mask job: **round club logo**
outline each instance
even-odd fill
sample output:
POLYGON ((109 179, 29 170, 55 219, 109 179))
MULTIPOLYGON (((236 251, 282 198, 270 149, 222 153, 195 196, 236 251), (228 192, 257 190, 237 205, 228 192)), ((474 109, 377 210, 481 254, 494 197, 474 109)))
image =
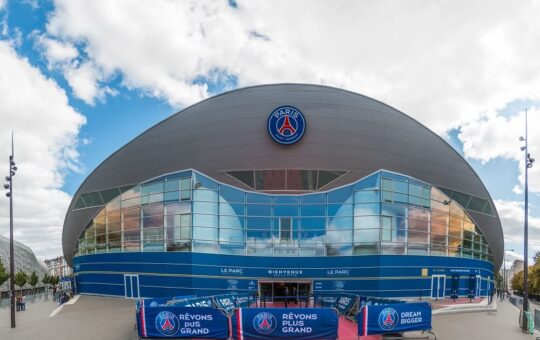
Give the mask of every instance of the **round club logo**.
POLYGON ((305 119, 302 113, 294 107, 290 106, 281 106, 283 107, 276 108, 270 115, 268 119, 268 131, 271 137, 278 143, 287 145, 296 143, 301 139, 304 134, 306 127, 305 119))
POLYGON ((166 311, 162 311, 156 316, 155 323, 157 329, 159 333, 166 336, 170 336, 174 335, 178 332, 179 328, 179 321, 176 315, 170 312, 166 311))
POLYGON ((263 312, 256 315, 253 320, 253 324, 254 328, 258 333, 262 334, 267 335, 273 332, 277 326, 277 322, 274 316, 270 313, 266 312, 263 312))
POLYGON ((398 323, 399 318, 398 314, 396 310, 392 308, 384 308, 379 315, 378 320, 379 325, 382 329, 386 330, 390 330, 394 328, 398 323))

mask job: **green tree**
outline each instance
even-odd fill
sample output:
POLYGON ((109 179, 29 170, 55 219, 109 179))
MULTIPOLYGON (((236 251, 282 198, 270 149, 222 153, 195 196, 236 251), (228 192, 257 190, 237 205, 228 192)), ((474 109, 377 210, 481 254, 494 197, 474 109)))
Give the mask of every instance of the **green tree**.
POLYGON ((28 274, 25 272, 21 270, 20 270, 15 274, 15 278, 14 283, 22 289, 22 288, 28 281, 28 274))
POLYGON ((28 281, 31 286, 32 286, 32 290, 36 289, 35 288, 35 287, 39 281, 39 276, 35 273, 37 272, 33 271, 30 276, 28 281))
POLYGON ((50 283, 50 276, 47 274, 46 273, 42 279, 42 283, 46 285, 49 285, 50 283))
POLYGON ((540 251, 536 251, 534 255, 533 256, 534 263, 537 264, 540 260, 540 251))
POLYGON ((495 287, 500 288, 498 289, 503 289, 503 280, 502 276, 498 271, 495 275, 495 287))
POLYGON ((522 271, 518 273, 513 276, 511 284, 513 290, 518 292, 521 293, 523 292, 523 271, 522 271))
POLYGON ((9 273, 2 262, 1 260, 0 263, 0 286, 9 279, 10 274, 9 273))
POLYGON ((56 286, 59 282, 59 277, 57 276, 53 276, 55 275, 51 276, 50 280, 50 284, 54 286, 56 286))

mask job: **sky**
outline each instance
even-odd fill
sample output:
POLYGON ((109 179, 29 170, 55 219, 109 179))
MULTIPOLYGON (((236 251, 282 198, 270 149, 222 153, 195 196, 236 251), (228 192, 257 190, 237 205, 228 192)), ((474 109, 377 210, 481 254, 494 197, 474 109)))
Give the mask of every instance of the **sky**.
MULTIPOLYGON (((172 114, 207 97, 244 86, 284 82, 324 84, 360 93, 382 101, 413 117, 443 137, 471 164, 491 193, 503 225, 508 263, 523 256, 524 192, 524 156, 519 139, 524 133, 524 112, 528 109, 529 129, 528 140, 531 157, 540 157, 540 22, 540 2, 436 0, 288 1, 229 0, 215 1, 122 0, 112 1, 57 0, 0 0, 0 160, 8 161, 12 130, 15 137, 15 156, 19 169, 14 177, 15 237, 32 248, 41 259, 62 255, 61 236, 64 217, 73 195, 86 176, 108 156, 143 131, 172 114)), ((540 163, 529 170, 530 215, 529 257, 540 249, 540 163)), ((3 194, 0 198, 0 235, 9 236, 9 203, 3 194)))

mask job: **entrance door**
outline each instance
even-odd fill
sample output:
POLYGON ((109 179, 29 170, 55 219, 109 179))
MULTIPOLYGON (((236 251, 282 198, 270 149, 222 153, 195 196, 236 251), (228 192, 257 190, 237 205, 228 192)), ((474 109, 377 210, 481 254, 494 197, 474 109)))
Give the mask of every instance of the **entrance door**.
POLYGON ((440 299, 444 298, 445 293, 446 277, 445 275, 434 275, 432 276, 431 289, 431 297, 437 299, 442 298, 440 299))
POLYGON ((287 296, 288 304, 296 304, 294 303, 306 300, 300 297, 308 297, 311 293, 312 282, 304 282, 276 281, 272 281, 268 282, 259 282, 259 295, 266 298, 266 302, 274 302, 285 303, 285 296, 287 296))
POLYGON ((140 294, 139 293, 139 279, 138 275, 130 274, 126 274, 125 273, 124 278, 125 298, 139 298, 140 294))

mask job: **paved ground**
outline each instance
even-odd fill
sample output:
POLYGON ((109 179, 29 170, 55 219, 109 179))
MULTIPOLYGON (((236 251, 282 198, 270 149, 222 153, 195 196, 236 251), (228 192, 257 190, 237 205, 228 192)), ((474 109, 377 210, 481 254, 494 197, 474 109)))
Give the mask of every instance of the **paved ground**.
MULTIPOLYGON (((122 299, 82 296, 72 305, 66 305, 58 312, 56 304, 50 300, 39 300, 34 303, 27 304, 27 311, 17 313, 17 326, 15 330, 10 329, 9 309, 5 308, 0 309, 0 339, 26 340, 47 339, 61 340, 65 339, 86 340, 104 339, 109 340, 133 340, 138 338, 134 328, 135 318, 134 301, 122 299)), ((433 320, 433 326, 439 340, 464 339, 516 340, 523 339, 534 339, 536 338, 521 332, 517 323, 519 312, 515 307, 508 302, 499 302, 497 312, 482 312, 447 315, 434 315, 433 320)), ((341 340, 355 339, 351 332, 341 333, 341 340)), ((350 323, 346 328, 355 329, 356 325, 347 320, 340 321, 350 323)))

